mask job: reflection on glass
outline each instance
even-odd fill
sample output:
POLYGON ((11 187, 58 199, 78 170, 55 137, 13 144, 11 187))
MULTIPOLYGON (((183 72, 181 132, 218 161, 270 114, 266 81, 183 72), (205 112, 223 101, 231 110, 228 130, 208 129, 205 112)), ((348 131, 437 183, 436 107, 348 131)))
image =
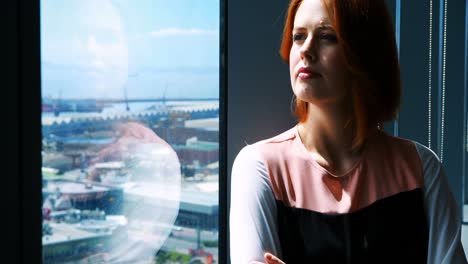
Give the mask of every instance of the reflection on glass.
POLYGON ((41 0, 42 122, 43 263, 216 263, 218 258, 218 211, 219 103, 218 99, 219 17, 219 2, 214 0, 196 1, 179 0, 175 1, 84 0, 64 1, 41 0))

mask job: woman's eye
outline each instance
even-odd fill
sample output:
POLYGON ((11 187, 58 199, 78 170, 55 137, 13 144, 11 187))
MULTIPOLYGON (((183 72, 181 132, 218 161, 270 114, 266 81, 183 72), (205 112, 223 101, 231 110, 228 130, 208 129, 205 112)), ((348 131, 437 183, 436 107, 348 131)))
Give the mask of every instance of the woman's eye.
POLYGON ((304 34, 294 34, 293 37, 293 41, 302 41, 306 39, 306 35, 304 34))
POLYGON ((337 39, 336 35, 329 33, 320 33, 319 35, 321 40, 323 40, 331 42, 337 42, 337 39))

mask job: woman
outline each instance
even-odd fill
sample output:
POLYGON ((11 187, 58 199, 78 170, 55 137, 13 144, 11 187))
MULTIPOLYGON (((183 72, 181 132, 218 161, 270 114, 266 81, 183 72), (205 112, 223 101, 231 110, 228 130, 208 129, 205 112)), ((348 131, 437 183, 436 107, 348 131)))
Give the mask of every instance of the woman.
POLYGON ((461 242, 461 229, 458 212, 440 161, 432 151, 417 142, 390 136, 381 130, 383 122, 392 120, 398 111, 401 91, 399 66, 393 28, 383 0, 293 0, 290 4, 284 30, 281 54, 290 67, 291 84, 295 97, 295 111, 298 121, 296 126, 277 136, 245 147, 237 156, 232 169, 230 223, 231 259, 232 264, 257 263, 467 263, 461 242))

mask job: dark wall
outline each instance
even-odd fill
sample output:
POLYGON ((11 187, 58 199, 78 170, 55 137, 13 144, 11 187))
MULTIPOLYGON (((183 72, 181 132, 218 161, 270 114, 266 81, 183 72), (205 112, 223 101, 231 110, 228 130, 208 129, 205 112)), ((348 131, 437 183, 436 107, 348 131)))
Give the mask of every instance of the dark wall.
POLYGON ((228 187, 230 183, 230 175, 233 161, 240 150, 246 145, 278 134, 294 125, 294 119, 289 108, 292 97, 292 92, 290 84, 288 66, 280 58, 279 51, 286 8, 289 1, 283 0, 278 1, 260 0, 253 1, 247 0, 228 1, 227 54, 227 154, 228 187))

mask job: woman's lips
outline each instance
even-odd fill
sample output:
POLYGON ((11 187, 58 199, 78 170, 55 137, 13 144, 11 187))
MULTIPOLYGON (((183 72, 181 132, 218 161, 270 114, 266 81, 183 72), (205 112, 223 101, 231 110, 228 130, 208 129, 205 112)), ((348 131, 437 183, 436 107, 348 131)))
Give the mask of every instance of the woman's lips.
POLYGON ((302 80, 312 79, 320 77, 321 75, 317 73, 313 72, 301 72, 298 74, 298 78, 302 80))
POLYGON ((301 67, 298 71, 298 78, 302 80, 317 78, 321 76, 320 74, 314 71, 310 68, 305 67, 301 67))

